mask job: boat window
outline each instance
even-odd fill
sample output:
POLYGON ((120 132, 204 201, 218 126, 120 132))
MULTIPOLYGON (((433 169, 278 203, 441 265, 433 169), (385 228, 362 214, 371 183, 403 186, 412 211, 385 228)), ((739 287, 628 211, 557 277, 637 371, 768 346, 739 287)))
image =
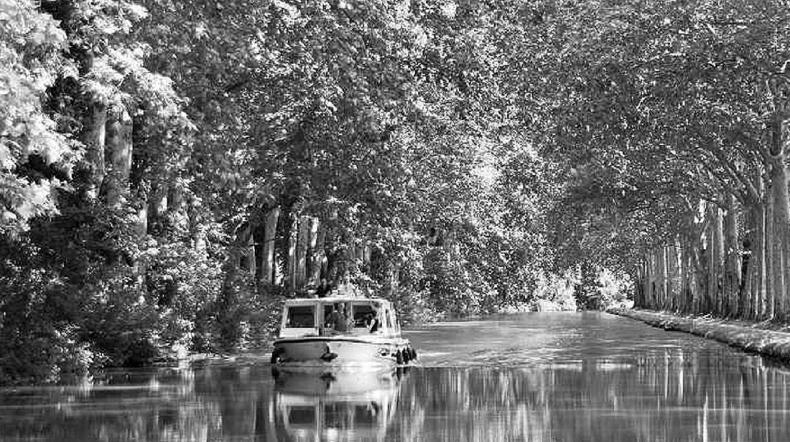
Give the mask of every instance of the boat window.
POLYGON ((292 306, 288 308, 288 314, 286 323, 286 327, 295 328, 313 328, 315 325, 314 314, 314 310, 313 306, 292 306))
POLYGON ((295 406, 290 408, 288 415, 288 422, 292 425, 301 425, 314 424, 316 419, 315 412, 315 408, 308 406, 295 406))
POLYGON ((354 304, 353 307, 354 327, 366 327, 366 320, 369 315, 375 316, 376 312, 370 304, 354 304))
POLYGON ((327 322, 329 321, 333 308, 333 304, 324 304, 323 311, 324 313, 323 318, 323 322, 324 326, 327 326, 327 322))

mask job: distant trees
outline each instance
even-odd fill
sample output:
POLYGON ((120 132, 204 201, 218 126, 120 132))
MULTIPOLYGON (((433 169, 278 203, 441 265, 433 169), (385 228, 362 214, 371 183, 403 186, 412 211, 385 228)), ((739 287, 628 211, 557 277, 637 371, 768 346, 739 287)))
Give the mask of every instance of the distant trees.
POLYGON ((701 2, 646 4, 640 2, 558 9, 545 26, 555 43, 554 60, 542 73, 551 87, 536 87, 549 104, 542 152, 557 161, 570 164, 564 179, 569 186, 554 210, 559 244, 571 261, 593 257, 624 269, 637 281, 635 302, 638 306, 755 319, 786 319, 788 312, 788 211, 786 115, 788 16, 783 2, 701 2))

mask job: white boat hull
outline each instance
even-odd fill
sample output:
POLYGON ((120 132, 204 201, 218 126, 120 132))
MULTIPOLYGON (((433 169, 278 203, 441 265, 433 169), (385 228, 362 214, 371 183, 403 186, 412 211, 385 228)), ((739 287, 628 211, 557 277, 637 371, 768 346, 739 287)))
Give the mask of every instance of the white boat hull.
POLYGON ((306 368, 344 366, 370 366, 375 367, 400 365, 408 362, 416 356, 407 339, 398 338, 365 338, 350 336, 339 336, 335 337, 319 337, 285 338, 275 341, 272 362, 277 368, 306 368))

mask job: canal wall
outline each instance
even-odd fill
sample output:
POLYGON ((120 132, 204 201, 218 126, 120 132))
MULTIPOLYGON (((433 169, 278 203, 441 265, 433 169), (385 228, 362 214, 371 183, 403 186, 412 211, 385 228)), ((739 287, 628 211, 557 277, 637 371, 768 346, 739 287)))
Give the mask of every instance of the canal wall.
POLYGON ((734 323, 719 319, 711 319, 688 317, 680 317, 669 313, 635 309, 612 308, 606 311, 614 314, 642 321, 652 326, 671 331, 681 331, 725 343, 737 348, 790 362, 790 333, 759 328, 754 324, 734 323))

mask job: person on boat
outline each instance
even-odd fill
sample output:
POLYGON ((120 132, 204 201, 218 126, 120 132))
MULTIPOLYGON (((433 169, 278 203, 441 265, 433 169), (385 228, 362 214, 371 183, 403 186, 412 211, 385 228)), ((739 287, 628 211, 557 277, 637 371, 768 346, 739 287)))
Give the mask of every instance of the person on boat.
POLYGON ((332 329, 336 329, 336 325, 340 320, 342 316, 338 310, 338 304, 333 304, 331 313, 327 316, 325 322, 326 327, 332 329))
POLYGON ((355 320, 352 313, 351 309, 351 305, 350 303, 346 303, 344 308, 344 315, 346 319, 346 330, 349 331, 353 330, 355 327, 355 320))
POLYGON ((367 315, 366 322, 366 326, 370 333, 375 333, 373 332, 379 331, 378 330, 380 326, 380 320, 379 320, 377 315, 374 315, 374 313, 370 313, 367 315))
POLYGON ((321 278, 320 283, 317 289, 316 288, 315 295, 318 297, 325 297, 331 292, 332 288, 331 286, 326 279, 327 278, 321 278))
POLYGON ((344 332, 348 329, 346 313, 346 308, 344 303, 333 304, 333 309, 326 321, 327 322, 327 326, 332 328, 337 331, 344 332))
POLYGON ((338 292, 344 296, 351 296, 355 295, 354 290, 355 288, 348 274, 345 274, 342 278, 338 284, 337 288, 338 292))

